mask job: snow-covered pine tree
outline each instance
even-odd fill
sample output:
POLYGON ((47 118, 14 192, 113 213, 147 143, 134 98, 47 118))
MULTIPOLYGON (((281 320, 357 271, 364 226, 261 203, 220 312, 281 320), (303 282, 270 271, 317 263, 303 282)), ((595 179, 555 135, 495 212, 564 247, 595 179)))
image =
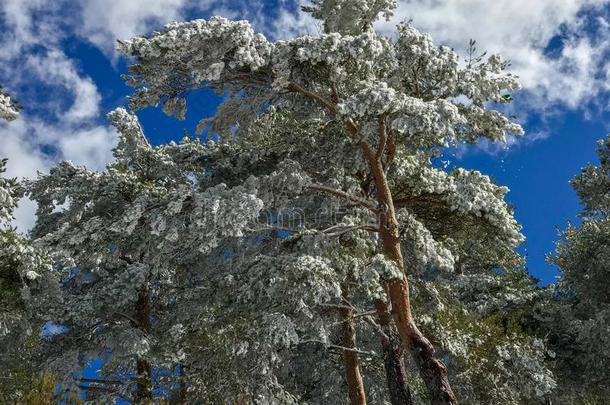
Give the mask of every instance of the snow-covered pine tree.
POLYGON ((610 136, 598 142, 599 166, 589 164, 570 182, 580 198, 583 208, 580 225, 570 225, 562 234, 562 239, 556 244, 556 252, 549 259, 560 268, 562 275, 556 286, 553 298, 541 311, 544 332, 548 334, 551 347, 556 352, 556 367, 559 385, 558 395, 561 403, 580 403, 589 404, 606 403, 610 397, 610 385, 607 371, 610 367, 610 289, 608 282, 610 271, 610 136))
MULTIPOLYGON (((188 298, 199 294, 198 286, 194 284, 191 267, 223 239, 240 236, 243 228, 257 216, 263 203, 255 197, 256 182, 252 181, 242 186, 228 188, 224 185, 199 188, 198 179, 207 177, 206 166, 198 163, 208 153, 200 142, 186 139, 178 145, 174 143, 155 148, 149 145, 135 116, 118 108, 108 116, 120 133, 120 141, 114 152, 116 159, 102 172, 94 172, 64 161, 29 186, 29 194, 38 204, 37 223, 32 232, 38 243, 74 258, 77 267, 66 269, 62 277, 66 312, 55 321, 69 327, 69 332, 55 337, 46 370, 59 375, 68 375, 86 365, 87 360, 101 357, 106 360, 105 376, 111 378, 95 381, 99 401, 121 394, 139 401, 151 400, 153 386, 152 375, 154 367, 174 370, 180 363, 182 350, 174 344, 182 333, 180 318, 194 314, 188 298), (131 372, 138 375, 134 382, 125 376, 131 372)), ((76 381, 75 390, 84 381, 76 381)))
POLYGON ((120 43, 120 50, 137 60, 126 80, 138 89, 130 101, 134 109, 162 103, 166 112, 184 118, 187 93, 209 87, 226 97, 214 117, 202 120, 201 128, 220 136, 215 143, 186 138, 178 144, 150 146, 134 114, 120 108, 109 116, 121 134, 114 161, 100 174, 63 162, 32 185, 29 192, 39 205, 36 242, 75 258, 78 267, 64 274, 65 315, 56 321, 70 326, 70 332, 54 338, 48 369, 66 375, 81 365, 82 359, 111 352, 98 385, 100 401, 118 394, 139 402, 151 399, 155 370, 177 370, 167 378, 183 386, 179 396, 217 403, 342 403, 349 397, 352 403, 420 403, 485 403, 539 401, 553 388, 553 380, 543 364, 544 346, 516 328, 515 300, 523 304, 536 292, 518 270, 521 264, 513 249, 524 239, 504 198, 507 191, 479 172, 459 169, 448 172, 432 164, 443 148, 457 142, 474 142, 481 137, 501 142, 506 132, 521 133, 521 128, 488 106, 488 102, 507 103, 518 84, 497 55, 476 63, 461 63, 453 50, 434 46, 429 37, 405 23, 399 26, 396 40, 385 38, 371 28, 379 13, 391 14, 394 1, 317 1, 307 10, 323 22, 326 33, 270 43, 247 24, 218 18, 171 24, 162 32, 120 43), (405 365, 402 354, 403 345, 411 355, 405 365))
MULTIPOLYGON (((36 355, 39 344, 39 334, 45 320, 41 315, 45 313, 50 313, 49 308, 58 306, 59 298, 58 283, 53 266, 54 260, 45 250, 35 246, 23 235, 16 231, 12 224, 13 217, 18 201, 23 195, 23 186, 14 178, 5 178, 7 159, 1 159, 0 164, 0 348, 0 365, 0 403, 17 403, 30 389, 31 383, 37 378, 36 365, 36 355)), ((11 121, 17 118, 21 107, 0 87, 0 119, 11 121)), ((57 265, 62 262, 57 257, 57 265)))
MULTIPOLYGON (((206 86, 229 96, 215 117, 202 123, 226 138, 234 126, 244 130, 271 106, 300 112, 303 120, 317 120, 334 125, 352 151, 341 155, 329 149, 337 159, 326 166, 342 168, 343 173, 327 178, 307 173, 314 183, 307 189, 345 198, 373 215, 373 233, 379 237, 380 247, 376 262, 383 263, 383 281, 394 316, 394 321, 404 343, 416 360, 433 402, 452 403, 456 400, 447 380, 445 366, 434 356, 434 349, 413 321, 400 240, 401 226, 399 219, 402 202, 414 197, 424 199, 433 194, 451 210, 484 217, 497 228, 496 241, 511 248, 521 240, 516 224, 501 199, 504 189, 495 189, 483 175, 461 171, 448 175, 432 172, 422 184, 401 182, 401 175, 410 174, 413 161, 428 160, 432 151, 456 139, 473 141, 481 135, 500 141, 506 131, 520 133, 521 129, 498 112, 485 108, 486 101, 506 102, 508 92, 517 88, 516 79, 503 72, 505 65, 496 55, 479 65, 460 68, 456 56, 450 49, 434 47, 429 38, 407 25, 400 26, 396 42, 382 37, 371 28, 379 13, 390 14, 395 6, 394 1, 319 1, 307 10, 324 23, 325 33, 317 37, 304 37, 272 43, 253 31, 247 23, 216 19, 168 26, 164 32, 122 43, 119 48, 137 61, 127 82, 140 88, 131 100, 134 108, 163 102, 165 112, 181 117, 185 114, 185 93, 206 86), (460 95, 470 101, 464 103, 457 101, 460 95), (350 160, 349 167, 338 159, 350 160)), ((416 229, 421 223, 408 211, 404 221, 416 229)), ((357 222, 356 227, 369 227, 371 218, 366 218, 367 223, 357 222)), ((451 259, 443 258, 439 265, 447 265, 451 259)), ((417 249, 413 261, 423 254, 417 249)), ((435 249, 429 242, 425 248, 435 249)))

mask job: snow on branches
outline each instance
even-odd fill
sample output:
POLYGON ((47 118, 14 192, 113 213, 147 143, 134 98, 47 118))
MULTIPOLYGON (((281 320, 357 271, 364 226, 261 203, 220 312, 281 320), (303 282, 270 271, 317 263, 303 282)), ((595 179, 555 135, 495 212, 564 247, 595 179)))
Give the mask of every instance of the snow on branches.
POLYGON ((15 120, 19 114, 20 108, 14 99, 12 99, 10 95, 3 91, 0 85, 0 119, 3 119, 9 121, 15 120))

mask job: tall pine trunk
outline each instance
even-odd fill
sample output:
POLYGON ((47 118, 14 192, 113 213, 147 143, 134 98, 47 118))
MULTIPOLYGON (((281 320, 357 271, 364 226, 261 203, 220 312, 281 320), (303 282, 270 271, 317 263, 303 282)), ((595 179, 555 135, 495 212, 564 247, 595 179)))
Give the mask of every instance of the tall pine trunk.
MULTIPOLYGON (((150 364, 145 358, 138 358, 136 363, 137 375, 136 379, 137 387, 135 398, 136 403, 141 404, 148 404, 152 403, 152 369, 150 364)), ((138 327, 148 334, 151 330, 151 319, 150 319, 152 307, 150 296, 150 290, 147 282, 138 293, 138 299, 135 306, 135 319, 138 323, 138 327)))
POLYGON ((366 397, 363 380, 359 364, 358 353, 354 351, 357 348, 356 341, 355 325, 353 315, 353 310, 348 308, 340 309, 342 321, 342 346, 349 349, 355 349, 353 350, 343 350, 343 358, 349 397, 351 405, 367 405, 366 397))
POLYGON ((402 343, 392 322, 391 314, 388 311, 388 305, 382 301, 378 301, 376 304, 377 313, 382 335, 381 340, 386 378, 391 405, 413 405, 413 401, 411 392, 409 388, 406 369, 404 362, 402 343))
POLYGON ((452 390, 448 380, 446 368, 440 360, 436 359, 434 347, 417 327, 412 316, 407 275, 402 255, 399 233, 399 228, 391 192, 381 160, 372 152, 364 150, 374 181, 377 194, 377 200, 381 209, 378 215, 379 235, 381 240, 382 250, 388 259, 394 261, 396 265, 405 275, 401 278, 394 278, 386 281, 386 288, 388 292, 395 324, 403 342, 413 357, 420 370, 420 374, 427 388, 431 404, 436 405, 457 405, 457 400, 452 390))
MULTIPOLYGON (((440 360, 436 359, 434 347, 417 327, 412 316, 407 275, 402 256, 398 225, 392 194, 387 181, 386 168, 382 162, 386 148, 388 152, 386 163, 388 166, 396 152, 395 139, 388 144, 388 136, 385 123, 385 117, 379 117, 379 144, 377 152, 372 147, 361 135, 358 128, 350 118, 343 121, 345 127, 350 137, 359 144, 369 167, 375 187, 377 200, 379 208, 378 217, 378 230, 382 248, 382 253, 389 259, 395 262, 396 266, 402 271, 403 277, 390 279, 386 281, 385 285, 392 308, 392 312, 397 329, 403 343, 408 349, 418 366, 420 374, 426 385, 431 403, 435 405, 457 405, 457 400, 449 384, 446 368, 440 360)), ((336 95, 331 102, 291 82, 289 89, 302 94, 318 103, 328 110, 331 114, 336 116, 338 111, 336 95)))

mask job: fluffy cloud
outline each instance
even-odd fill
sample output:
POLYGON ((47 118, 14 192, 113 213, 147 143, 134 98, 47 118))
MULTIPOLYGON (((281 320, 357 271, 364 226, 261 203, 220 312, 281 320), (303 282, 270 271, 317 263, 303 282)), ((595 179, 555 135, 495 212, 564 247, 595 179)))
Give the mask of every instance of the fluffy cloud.
MULTIPOLYGON (((10 177, 27 178, 35 178, 38 172, 46 172, 59 160, 70 160, 79 165, 84 165, 97 170, 103 169, 105 165, 111 158, 111 149, 116 143, 118 137, 113 127, 98 125, 92 125, 82 128, 77 128, 69 124, 51 125, 37 118, 22 114, 18 119, 12 122, 0 122, 0 156, 9 158, 6 175, 10 177)), ((20 207, 16 212, 16 219, 15 224, 19 230, 25 232, 30 229, 34 219, 35 205, 26 199, 20 201, 20 207)))
POLYGON ((190 4, 189 0, 150 0, 145 2, 124 0, 87 0, 82 2, 82 25, 77 27, 78 32, 108 54, 113 54, 115 45, 117 39, 127 39, 147 32, 154 28, 158 28, 171 21, 182 19, 184 8, 190 4))
MULTIPOLYGON (((80 72, 75 61, 69 58, 61 48, 61 42, 65 36, 58 18, 60 2, 49 2, 41 0, 5 0, 0 5, 3 30, 0 39, 0 80, 24 106, 24 111, 16 121, 0 123, 0 156, 9 158, 7 176, 34 178, 38 172, 45 172, 60 159, 66 159, 100 170, 111 157, 111 149, 116 141, 116 133, 100 117, 101 97, 93 80, 80 72)), ((31 228, 34 218, 35 204, 25 198, 16 212, 16 224, 22 232, 31 228)))
MULTIPOLYGON (((449 46, 465 56, 470 39, 476 39, 479 50, 500 54, 511 62, 511 71, 520 77, 523 91, 517 93, 513 104, 507 107, 507 113, 516 116, 518 121, 528 129, 524 138, 510 138, 502 145, 486 142, 479 144, 476 150, 490 154, 502 153, 514 147, 542 140, 552 132, 550 123, 567 109, 578 110, 587 118, 598 116, 599 111, 610 109, 608 98, 610 85, 610 0, 496 0, 492 2, 485 0, 398 0, 398 9, 390 21, 379 20, 375 28, 388 36, 394 35, 396 25, 402 21, 409 21, 420 30, 430 33, 436 44, 449 46)), ((301 34, 318 33, 320 26, 295 7, 297 0, 285 0, 276 20, 267 23, 275 37, 288 37, 301 34)), ((474 149, 470 146, 457 149, 456 155, 461 156, 474 149)))
POLYGON ((57 49, 51 49, 41 55, 28 55, 25 65, 30 77, 35 77, 44 78, 48 87, 60 87, 69 92, 72 100, 69 108, 64 111, 55 111, 58 119, 76 124, 88 119, 97 118, 100 112, 100 107, 101 97, 98 92, 97 87, 89 77, 79 75, 78 71, 71 60, 67 58, 65 54, 57 49))

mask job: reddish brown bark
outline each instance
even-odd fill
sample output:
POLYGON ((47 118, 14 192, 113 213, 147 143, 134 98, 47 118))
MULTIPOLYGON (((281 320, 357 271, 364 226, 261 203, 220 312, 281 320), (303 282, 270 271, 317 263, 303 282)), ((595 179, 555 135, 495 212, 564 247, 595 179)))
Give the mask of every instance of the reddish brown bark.
POLYGON ((398 223, 393 203, 393 199, 381 161, 367 144, 363 144, 362 149, 368 161, 375 183, 378 203, 382 209, 378 216, 379 232, 383 253, 396 263, 397 267, 403 271, 405 277, 391 279, 386 282, 386 287, 392 307, 392 312, 397 329, 405 345, 418 365, 422 379, 426 385, 431 403, 435 405, 447 404, 456 405, 457 401, 448 381, 446 368, 441 361, 435 358, 435 351, 433 346, 417 327, 412 316, 409 293, 409 288, 401 250, 398 223))
MULTIPOLYGON (((448 381, 446 368, 435 356, 435 349, 417 327, 412 316, 407 275, 402 256, 396 214, 391 191, 387 181, 386 173, 396 154, 396 140, 391 135, 389 145, 385 122, 382 118, 379 122, 379 146, 377 151, 373 150, 372 146, 360 136, 358 128, 352 119, 348 118, 344 119, 343 124, 350 137, 359 144, 370 169, 375 185, 377 200, 380 206, 380 212, 378 216, 379 234, 382 244, 382 252, 398 266, 404 273, 404 277, 388 280, 386 284, 395 324, 404 344, 408 349, 418 365, 421 376, 427 387, 431 403, 435 405, 457 405, 457 400, 448 381), (383 158, 387 154, 384 168, 383 158)), ((297 83, 291 82, 288 89, 316 102, 328 111, 330 115, 337 117, 337 102, 339 98, 336 93, 331 97, 335 100, 328 100, 324 97, 310 91, 297 83)))
POLYGON ((353 350, 344 350, 343 353, 344 366, 346 375, 346 379, 350 401, 351 405, 367 405, 366 397, 363 380, 359 364, 358 355, 356 351, 356 336, 353 315, 353 310, 346 308, 341 308, 343 334, 342 339, 342 346, 353 350))
POLYGON ((420 369, 420 374, 427 388, 431 404, 435 405, 448 404, 452 405, 457 404, 457 400, 448 381, 446 368, 442 362, 435 358, 435 351, 433 346, 417 327, 414 322, 409 308, 408 285, 405 280, 395 279, 391 279, 388 283, 393 310, 392 310, 396 325, 402 339, 420 369))
POLYGON ((137 301, 135 305, 135 318, 138 323, 138 327, 145 331, 147 333, 151 331, 151 315, 152 305, 150 297, 150 291, 147 283, 140 289, 138 293, 138 297, 137 301))
POLYGON ((377 301, 376 306, 378 317, 378 321, 381 328, 381 342, 383 351, 384 365, 391 405, 413 405, 413 400, 408 384, 406 368, 404 362, 402 344, 393 324, 391 315, 388 311, 388 304, 382 301, 377 301))

